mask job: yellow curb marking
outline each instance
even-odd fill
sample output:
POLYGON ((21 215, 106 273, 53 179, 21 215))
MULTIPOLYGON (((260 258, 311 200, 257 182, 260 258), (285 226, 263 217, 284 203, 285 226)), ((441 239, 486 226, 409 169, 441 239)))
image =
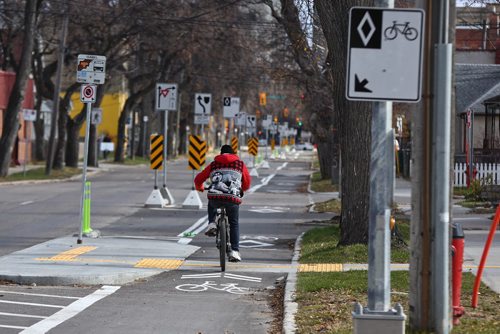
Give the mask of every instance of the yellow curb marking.
POLYGON ((136 268, 148 268, 169 269, 177 269, 182 265, 183 261, 183 260, 162 259, 148 258, 144 258, 138 262, 133 266, 136 268))
POLYGON ((78 247, 58 254, 50 258, 39 258, 36 260, 53 261, 76 261, 76 258, 81 255, 97 249, 97 247, 93 246, 81 246, 83 247, 78 247))
POLYGON ((320 263, 318 264, 300 264, 299 267, 299 272, 339 272, 343 271, 343 265, 341 264, 336 264, 320 263))

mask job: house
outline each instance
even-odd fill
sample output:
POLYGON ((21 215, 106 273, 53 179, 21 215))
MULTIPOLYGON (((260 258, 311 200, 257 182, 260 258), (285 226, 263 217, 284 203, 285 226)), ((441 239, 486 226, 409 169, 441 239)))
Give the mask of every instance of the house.
POLYGON ((455 162, 465 162, 469 145, 473 148, 474 162, 500 162, 500 134, 499 130, 500 106, 500 17, 500 4, 487 4, 482 7, 458 7, 456 20, 455 59, 456 116, 455 121, 455 162))
POLYGON ((474 150, 474 162, 500 162, 500 65, 468 64, 455 64, 456 109, 455 126, 455 162, 465 162, 465 156, 468 143, 472 137, 472 146, 474 150), (466 117, 469 111, 471 118, 466 117))
MULTIPOLYGON (((12 159, 13 163, 22 163, 31 161, 32 141, 34 137, 34 130, 32 122, 24 120, 22 111, 19 115, 20 125, 13 149, 12 154, 12 159)), ((3 123, 3 116, 8 104, 11 91, 15 81, 16 75, 15 73, 11 72, 0 71, 0 137, 2 133, 3 123)), ((24 109, 34 109, 34 93, 33 80, 28 78, 27 82, 22 107, 24 109)))

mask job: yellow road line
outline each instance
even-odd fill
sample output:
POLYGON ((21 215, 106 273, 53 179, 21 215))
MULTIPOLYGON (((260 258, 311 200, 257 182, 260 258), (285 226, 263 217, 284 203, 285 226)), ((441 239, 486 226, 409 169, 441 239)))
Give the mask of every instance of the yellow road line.
POLYGON ((320 263, 318 264, 300 264, 299 267, 299 272, 339 272, 343 271, 343 265, 341 264, 329 263, 320 263))
POLYGON ((138 262, 133 266, 136 268, 147 268, 168 269, 177 269, 182 265, 183 261, 183 260, 166 259, 144 258, 138 262))
POLYGON ((40 258, 40 260, 57 261, 75 261, 77 257, 83 254, 87 253, 96 249, 98 247, 92 246, 81 246, 58 254, 50 258, 40 258))

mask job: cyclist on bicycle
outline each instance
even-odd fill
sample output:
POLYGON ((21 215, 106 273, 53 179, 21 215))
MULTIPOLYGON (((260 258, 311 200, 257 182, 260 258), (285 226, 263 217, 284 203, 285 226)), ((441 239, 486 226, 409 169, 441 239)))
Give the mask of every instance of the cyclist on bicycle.
POLYGON ((224 206, 227 214, 230 227, 230 235, 231 251, 229 255, 229 261, 234 262, 238 262, 242 260, 239 252, 239 204, 241 204, 244 191, 249 189, 251 181, 251 177, 246 166, 243 162, 233 151, 230 145, 222 145, 220 154, 215 157, 214 161, 195 177, 194 181, 195 187, 198 191, 204 192, 204 181, 209 177, 211 182, 207 192, 208 204, 208 226, 205 234, 208 236, 215 236, 217 229, 215 222, 216 210, 219 207, 224 206))

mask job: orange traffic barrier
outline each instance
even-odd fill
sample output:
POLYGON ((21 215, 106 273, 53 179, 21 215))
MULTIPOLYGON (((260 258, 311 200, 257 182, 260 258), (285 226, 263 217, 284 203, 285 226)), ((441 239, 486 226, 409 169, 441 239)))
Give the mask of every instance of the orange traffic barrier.
POLYGON ((474 284, 472 298, 472 307, 476 309, 478 302, 478 294, 481 281, 481 277, 483 272, 486 260, 492 243, 500 218, 500 204, 499 204, 496 211, 490 230, 483 252, 474 284))

